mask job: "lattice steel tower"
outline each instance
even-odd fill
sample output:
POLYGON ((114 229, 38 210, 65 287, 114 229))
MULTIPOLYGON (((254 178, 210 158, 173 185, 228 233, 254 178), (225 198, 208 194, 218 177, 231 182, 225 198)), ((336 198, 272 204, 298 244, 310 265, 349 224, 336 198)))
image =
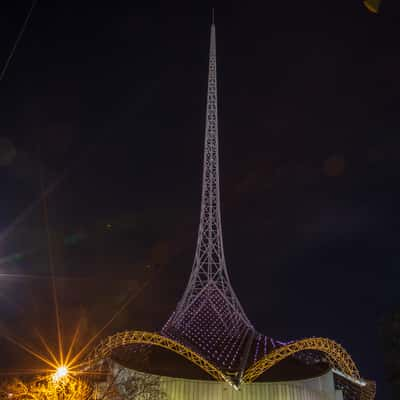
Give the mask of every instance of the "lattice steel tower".
POLYGON ((241 363, 245 363, 242 350, 254 335, 254 329, 246 315, 230 283, 224 255, 221 220, 219 177, 217 79, 215 26, 212 22, 210 38, 208 83, 203 168, 203 178, 200 221, 198 233, 197 245, 192 270, 187 287, 174 313, 163 329, 163 334, 182 340, 182 335, 188 344, 196 346, 201 352, 205 352, 219 364, 226 368, 237 370, 237 366, 241 363), (208 330, 204 329, 204 324, 208 324, 208 330))
POLYGON ((113 355, 118 349, 137 350, 136 345, 153 345, 170 350, 191 361, 217 380, 229 382, 236 388, 242 383, 252 382, 262 374, 289 357, 293 357, 305 364, 329 363, 336 373, 361 387, 363 391, 360 399, 374 399, 374 385, 363 381, 356 366, 347 352, 340 345, 329 339, 316 337, 286 342, 279 341, 257 332, 247 317, 231 285, 227 270, 223 247, 220 205, 219 176, 216 47, 215 26, 212 22, 210 40, 209 63, 202 189, 200 222, 196 250, 192 270, 187 287, 176 309, 162 329, 161 333, 154 333, 139 331, 126 331, 117 333, 107 338, 95 348, 88 358, 90 366, 113 355))

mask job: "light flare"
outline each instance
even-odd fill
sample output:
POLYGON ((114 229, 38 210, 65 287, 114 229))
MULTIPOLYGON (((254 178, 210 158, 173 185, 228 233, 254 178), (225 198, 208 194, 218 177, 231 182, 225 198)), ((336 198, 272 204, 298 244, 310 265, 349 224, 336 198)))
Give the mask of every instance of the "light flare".
POLYGON ((67 377, 69 373, 68 367, 64 365, 62 365, 58 367, 53 375, 53 380, 56 381, 56 382, 61 380, 62 379, 67 377))

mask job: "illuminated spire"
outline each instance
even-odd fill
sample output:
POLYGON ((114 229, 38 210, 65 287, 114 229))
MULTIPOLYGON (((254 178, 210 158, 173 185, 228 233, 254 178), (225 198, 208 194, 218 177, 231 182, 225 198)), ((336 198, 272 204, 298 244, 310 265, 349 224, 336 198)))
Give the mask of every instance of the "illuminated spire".
POLYGON ((360 399, 373 400, 375 391, 375 384, 363 382, 356 366, 349 355, 340 345, 328 339, 314 337, 285 343, 271 338, 256 332, 243 310, 239 301, 232 288, 227 271, 223 247, 220 205, 219 176, 216 46, 214 16, 212 16, 209 57, 209 65, 203 169, 203 179, 200 220, 196 250, 192 270, 187 287, 175 311, 164 326, 160 334, 138 331, 126 331, 115 334, 105 339, 93 352, 89 357, 90 365, 113 355, 114 350, 122 348, 138 350, 143 345, 152 345, 168 349, 189 360, 216 379, 231 383, 237 390, 242 383, 249 383, 284 360, 290 357, 305 365, 314 364, 321 364, 324 369, 328 362, 336 375, 360 386, 360 399))
POLYGON ((335 375, 348 380, 360 387, 360 399, 373 400, 375 392, 375 384, 363 381, 356 366, 347 352, 339 345, 332 340, 314 337, 285 343, 271 338, 256 332, 243 310, 239 301, 232 288, 227 271, 223 247, 220 205, 219 176, 216 46, 214 16, 212 13, 210 44, 203 169, 203 179, 200 220, 196 250, 192 269, 187 287, 175 311, 164 326, 160 334, 138 331, 123 331, 108 337, 96 347, 89 357, 90 365, 111 356, 116 349, 122 348, 138 350, 144 345, 152 345, 168 349, 180 355, 199 367, 216 379, 231 383, 237 390, 242 383, 249 383, 281 362, 290 357, 305 365, 314 364, 321 364, 324 369, 329 362, 335 375))
POLYGON ((244 312, 242 307, 231 285, 226 266, 223 245, 220 205, 218 135, 216 47, 216 38, 213 12, 210 38, 208 84, 203 169, 203 179, 200 220, 196 250, 192 270, 187 287, 179 303, 175 312, 163 329, 163 333, 190 344, 208 354, 218 354, 213 361, 228 369, 237 369, 243 355, 243 348, 250 337, 254 337, 254 329, 244 312))

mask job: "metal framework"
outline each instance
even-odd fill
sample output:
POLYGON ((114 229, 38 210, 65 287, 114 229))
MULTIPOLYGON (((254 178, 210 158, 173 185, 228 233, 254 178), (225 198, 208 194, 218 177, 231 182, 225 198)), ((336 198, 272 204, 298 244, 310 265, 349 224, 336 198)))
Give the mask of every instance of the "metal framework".
POLYGON ((164 348, 174 352, 187 359, 202 369, 215 379, 219 381, 229 381, 229 379, 215 366, 200 355, 190 349, 182 344, 164 336, 156 333, 141 331, 122 331, 108 337, 97 346, 87 359, 87 364, 91 366, 95 365, 100 361, 106 359, 112 355, 113 350, 126 346, 134 344, 139 344, 152 345, 164 348))
POLYGON ((243 382, 251 382, 258 378, 263 373, 284 359, 299 352, 311 350, 322 352, 324 353, 332 367, 337 369, 346 375, 361 383, 362 381, 358 370, 353 360, 344 348, 334 341, 326 338, 307 338, 305 339, 299 340, 278 348, 274 350, 257 362, 255 363, 246 370, 243 376, 243 382))
POLYGON ((243 369, 247 362, 246 350, 256 333, 251 323, 247 317, 231 285, 226 266, 223 244, 220 205, 218 135, 216 49, 215 24, 211 25, 208 82, 203 170, 203 179, 200 220, 196 250, 192 270, 187 287, 175 311, 162 330, 163 335, 170 337, 188 344, 218 365, 227 369, 243 369))
MULTIPOLYGON (((284 359, 299 352, 312 350, 322 352, 326 357, 330 363, 331 367, 339 371, 342 375, 351 379, 355 382, 360 384, 364 384, 357 368, 350 356, 342 346, 332 340, 324 338, 307 338, 289 344, 276 349, 260 360, 249 367, 244 373, 240 383, 248 383, 252 382, 269 369, 284 359)), ((108 337, 98 345, 90 355, 88 359, 88 365, 94 365, 100 361, 112 356, 113 350, 134 344, 139 344, 152 345, 164 348, 174 352, 187 359, 199 367, 216 380, 233 383, 231 377, 203 357, 184 345, 176 341, 156 333, 141 331, 123 331, 108 337)))
POLYGON ((213 303, 213 309, 218 319, 228 327, 236 329, 237 325, 241 323, 252 329, 252 325, 245 314, 236 295, 230 283, 226 266, 223 245, 220 205, 219 174, 218 129, 217 100, 216 42, 215 31, 214 23, 211 27, 208 85, 203 169, 203 179, 200 220, 197 243, 193 266, 187 287, 172 319, 168 325, 187 326, 187 315, 191 315, 188 320, 193 319, 192 313, 200 313, 215 292, 223 298, 226 309, 222 309, 213 303))
POLYGON ((368 387, 364 398, 370 400, 374 398, 372 386, 363 381, 355 364, 344 348, 332 340, 324 338, 310 338, 286 343, 278 341, 257 332, 247 317, 231 285, 224 255, 220 206, 217 96, 216 46, 215 26, 212 22, 210 38, 208 82, 203 169, 203 179, 200 220, 196 250, 191 273, 187 287, 175 311, 161 330, 161 334, 137 331, 125 331, 109 337, 96 348, 87 361, 93 366, 97 361, 112 356, 113 349, 135 344, 141 344, 158 346, 172 351, 187 359, 205 371, 216 380, 228 382, 237 387, 242 383, 251 383, 269 369, 287 357, 310 353, 313 361, 318 362, 318 357, 312 358, 315 352, 323 353, 324 357, 341 376, 351 380, 362 388, 368 387))

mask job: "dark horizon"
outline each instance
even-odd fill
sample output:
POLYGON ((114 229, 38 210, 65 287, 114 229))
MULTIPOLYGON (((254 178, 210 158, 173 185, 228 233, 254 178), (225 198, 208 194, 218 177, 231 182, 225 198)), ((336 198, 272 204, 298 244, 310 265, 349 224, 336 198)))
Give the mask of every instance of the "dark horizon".
MULTIPOLYGON (((28 341, 34 341, 34 326, 48 337, 54 336, 49 280, 36 278, 49 273, 47 243, 40 198, 40 170, 44 171, 45 185, 51 188, 48 201, 51 243, 58 286, 67 337, 83 313, 86 338, 107 320, 131 292, 138 295, 105 334, 122 329, 160 329, 183 293, 193 260, 200 207, 201 178, 211 5, 178 7, 136 8, 122 1, 110 7, 89 2, 61 4, 39 1, 1 85, 0 179, 2 190, 0 210, 0 274, 30 275, 27 279, 4 277, 0 281, 2 325, 8 331, 28 341)), ((236 3, 220 4, 215 10, 217 41, 222 218, 226 258, 231 282, 248 316, 258 330, 281 341, 311 336, 326 336, 342 344, 353 357, 364 378, 378 380, 377 398, 389 399, 389 387, 384 377, 382 343, 378 333, 383 316, 400 307, 398 288, 399 163, 399 70, 398 33, 399 4, 383 0, 380 15, 369 13, 358 0, 339 7, 315 1, 305 4, 292 0, 258 8, 236 3)), ((6 59, 31 3, 5 1, 1 8, 0 61, 6 59)), ((30 359, 1 338, 2 368, 17 368, 30 359)))

